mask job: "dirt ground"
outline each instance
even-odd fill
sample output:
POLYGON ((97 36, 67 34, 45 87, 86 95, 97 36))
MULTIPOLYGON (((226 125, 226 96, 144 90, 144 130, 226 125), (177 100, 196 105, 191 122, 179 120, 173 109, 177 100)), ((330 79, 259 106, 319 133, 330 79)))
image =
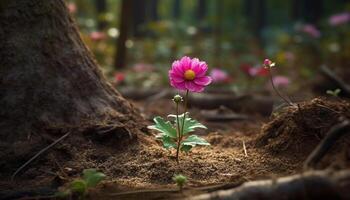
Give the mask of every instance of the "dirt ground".
MULTIPOLYGON (((90 199, 141 199, 163 199, 176 198, 239 185, 246 181, 285 176, 301 172, 304 160, 317 145, 331 127, 339 122, 342 117, 350 117, 350 106, 349 102, 334 100, 315 99, 295 107, 285 108, 275 112, 273 116, 267 118, 257 115, 245 120, 206 122, 201 112, 195 108, 190 108, 191 116, 208 126, 208 130, 197 132, 210 142, 212 146, 195 148, 187 155, 181 154, 179 166, 176 162, 173 151, 168 151, 163 148, 160 142, 156 141, 153 132, 131 139, 120 141, 114 141, 108 138, 97 140, 94 135, 75 135, 68 138, 31 164, 23 174, 19 174, 15 181, 8 181, 10 174, 1 174, 0 188, 4 191, 11 191, 23 188, 27 191, 34 188, 51 186, 57 187, 80 175, 84 168, 97 168, 108 176, 106 180, 90 193, 90 199), (187 176, 189 181, 183 194, 178 193, 171 177, 180 173, 187 176), (243 147, 243 142, 246 147, 246 154, 243 147)), ((340 168, 349 167, 350 153, 350 137, 347 137, 332 149, 332 156, 326 157, 318 167, 322 168, 331 167, 340 168), (341 162, 333 162, 337 159, 341 162)), ((158 100, 154 102, 134 102, 147 119, 151 120, 156 115, 166 116, 174 111, 168 100, 158 100)))

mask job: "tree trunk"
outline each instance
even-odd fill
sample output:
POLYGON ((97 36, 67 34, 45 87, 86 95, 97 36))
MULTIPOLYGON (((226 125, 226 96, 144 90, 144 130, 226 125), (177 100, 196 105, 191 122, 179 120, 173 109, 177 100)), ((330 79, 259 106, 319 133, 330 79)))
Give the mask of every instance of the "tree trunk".
POLYGON ((95 3, 97 15, 97 27, 99 31, 101 31, 105 29, 107 25, 106 19, 105 16, 107 9, 107 4, 106 0, 95 0, 95 3))
POLYGON ((158 21, 159 19, 158 11, 158 7, 159 1, 157 0, 151 0, 148 4, 149 8, 148 9, 149 13, 148 14, 148 21, 158 21))
POLYGON ((206 17, 207 5, 207 1, 205 0, 198 0, 197 8, 196 13, 196 15, 198 22, 202 22, 205 18, 206 17))
POLYGON ((7 161, 2 159, 4 154, 3 150, 9 151, 17 145, 13 143, 21 141, 26 142, 28 137, 33 133, 40 135, 45 133, 49 130, 77 130, 81 132, 96 127, 104 127, 106 124, 121 128, 114 133, 121 135, 121 129, 131 134, 139 132, 144 126, 142 118, 131 104, 122 97, 105 79, 91 53, 82 41, 77 28, 63 0, 1 0, 0 5, 0 92, 0 146, 1 152, 0 157, 1 163, 7 161))
POLYGON ((120 22, 120 26, 119 31, 120 29, 120 35, 117 41, 117 45, 114 63, 114 65, 116 69, 121 69, 125 68, 127 56, 127 52, 126 43, 129 33, 129 25, 132 20, 131 21, 132 14, 133 0, 122 0, 121 7, 120 22))
POLYGON ((181 14, 181 1, 179 0, 174 0, 173 5, 172 14, 174 19, 179 19, 181 14))

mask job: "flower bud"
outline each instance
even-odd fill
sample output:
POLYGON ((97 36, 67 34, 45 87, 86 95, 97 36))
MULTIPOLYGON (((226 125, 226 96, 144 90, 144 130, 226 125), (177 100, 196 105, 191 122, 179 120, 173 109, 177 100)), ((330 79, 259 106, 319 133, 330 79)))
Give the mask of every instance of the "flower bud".
POLYGON ((173 97, 173 101, 176 103, 182 102, 183 100, 183 99, 180 95, 176 95, 173 97))
POLYGON ((270 68, 274 66, 275 66, 275 62, 274 64, 271 60, 268 59, 265 59, 263 65, 264 63, 265 68, 270 68))

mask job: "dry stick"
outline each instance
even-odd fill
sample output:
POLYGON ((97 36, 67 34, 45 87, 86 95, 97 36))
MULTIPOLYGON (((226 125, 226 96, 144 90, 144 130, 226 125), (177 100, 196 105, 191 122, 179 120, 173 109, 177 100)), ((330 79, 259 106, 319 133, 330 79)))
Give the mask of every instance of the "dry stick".
POLYGON ((326 136, 308 157, 304 163, 303 167, 305 171, 311 167, 314 167, 325 155, 334 144, 341 136, 350 131, 350 121, 348 120, 344 120, 344 121, 334 126, 327 132, 326 136))
POLYGON ((243 147, 245 156, 248 157, 247 151, 246 148, 245 141, 243 139, 242 143, 243 141, 243 147))
POLYGON ((11 181, 13 180, 18 173, 28 165, 35 159, 41 155, 43 153, 55 145, 59 142, 66 138, 66 137, 70 135, 71 132, 67 132, 67 133, 56 140, 51 144, 40 151, 36 154, 30 159, 14 172, 14 173, 11 177, 11 181))

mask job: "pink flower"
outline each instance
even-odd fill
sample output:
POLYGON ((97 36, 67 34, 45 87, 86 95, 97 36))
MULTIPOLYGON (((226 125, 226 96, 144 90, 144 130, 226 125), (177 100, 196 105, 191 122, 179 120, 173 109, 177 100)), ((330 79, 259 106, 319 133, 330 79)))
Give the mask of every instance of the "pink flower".
POLYGON ((342 13, 341 13, 333 15, 329 18, 329 24, 332 26, 336 26, 340 25, 345 24, 350 21, 350 13, 346 12, 342 13))
POLYGON ((267 68, 259 66, 255 66, 255 67, 249 64, 242 64, 240 67, 241 69, 247 76, 252 77, 262 77, 267 76, 269 72, 267 68))
POLYGON ((76 13, 77 9, 77 7, 75 3, 68 3, 67 7, 68 7, 69 12, 73 14, 76 13))
POLYGON ((295 56, 293 52, 291 52, 287 51, 286 53, 285 51, 285 58, 290 62, 294 61, 295 60, 295 56))
POLYGON ((121 72, 117 72, 117 74, 116 72, 114 76, 115 80, 115 83, 118 84, 123 82, 124 80, 125 82, 125 74, 121 72))
POLYGON ((314 38, 319 38, 321 35, 320 31, 313 25, 309 24, 305 24, 305 25, 301 27, 301 31, 305 33, 314 38))
POLYGON ((96 41, 100 41, 106 39, 106 34, 102 32, 96 31, 92 32, 91 32, 89 36, 90 36, 91 40, 96 41))
POLYGON ((270 66, 272 63, 273 62, 269 59, 267 57, 264 61, 264 65, 267 67, 271 67, 270 66))
POLYGON ((137 63, 133 66, 133 70, 136 72, 150 72, 154 70, 154 67, 152 65, 145 63, 137 63))
POLYGON ((273 79, 273 81, 276 87, 285 87, 289 85, 290 83, 290 81, 288 77, 282 76, 275 76, 273 79))
POLYGON ((259 67, 261 66, 257 67, 253 67, 249 69, 249 75, 252 77, 256 77, 260 76, 261 77, 267 76, 269 72, 267 68, 263 67, 259 67))
POLYGON ((216 68, 215 68, 213 69, 212 69, 210 73, 210 77, 212 78, 213 83, 219 83, 226 82, 230 79, 228 73, 220 69, 216 68))
POLYGON ((206 86, 210 84, 212 80, 210 76, 205 76, 208 68, 206 63, 196 58, 192 59, 186 56, 185 56, 178 60, 173 62, 171 70, 169 70, 169 74, 170 82, 171 86, 180 90, 188 90, 192 92, 202 92, 206 86))

